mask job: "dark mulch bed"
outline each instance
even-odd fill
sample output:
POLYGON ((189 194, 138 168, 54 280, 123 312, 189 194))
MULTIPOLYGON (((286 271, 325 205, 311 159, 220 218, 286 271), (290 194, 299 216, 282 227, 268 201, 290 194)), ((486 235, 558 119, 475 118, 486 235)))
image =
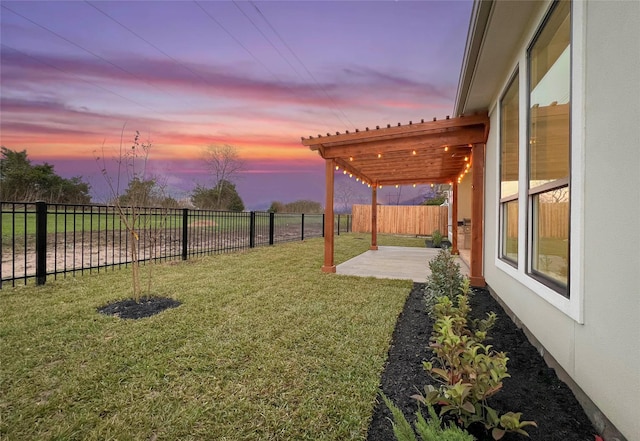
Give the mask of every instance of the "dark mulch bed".
MULTIPOLYGON (((501 413, 509 411, 522 412, 522 420, 535 420, 539 428, 528 427, 529 439, 535 441, 594 441, 596 432, 570 389, 557 378, 554 370, 548 367, 541 356, 486 290, 476 288, 471 299, 472 317, 485 317, 487 312, 494 311, 499 319, 490 333, 490 343, 496 350, 506 352, 509 359, 507 366, 511 377, 504 380, 503 389, 490 399, 489 404, 501 413)), ((409 397, 418 391, 422 392, 426 383, 436 384, 422 367, 422 361, 432 358, 428 346, 433 323, 426 314, 423 299, 423 284, 415 284, 413 289, 398 320, 394 333, 387 363, 381 379, 381 389, 404 413, 412 423, 417 409, 416 401, 409 397)), ((378 401, 368 433, 367 441, 381 441, 394 440, 390 422, 390 413, 384 404, 378 401)), ((527 440, 523 435, 507 434, 502 440, 527 440)))
POLYGON ((173 299, 161 297, 142 297, 138 303, 133 299, 128 299, 114 302, 97 309, 99 313, 116 316, 125 319, 138 319, 152 316, 161 312, 169 308, 173 308, 178 306, 182 303, 173 299))

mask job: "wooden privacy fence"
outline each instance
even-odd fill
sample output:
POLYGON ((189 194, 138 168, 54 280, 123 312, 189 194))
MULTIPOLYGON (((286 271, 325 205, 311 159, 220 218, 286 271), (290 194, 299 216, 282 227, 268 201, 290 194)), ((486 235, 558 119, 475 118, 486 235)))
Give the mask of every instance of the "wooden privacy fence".
MULTIPOLYGON (((448 207, 444 206, 391 206, 377 205, 377 230, 379 233, 402 234, 429 235, 437 229, 443 234, 447 234, 448 222, 448 207)), ((352 231, 367 233, 371 232, 371 205, 352 205, 352 231)))
MULTIPOLYGON (((542 238, 569 239, 569 202, 558 202, 556 203, 540 203, 539 208, 538 235, 542 238)), ((507 237, 517 237, 518 227, 518 208, 516 204, 507 204, 507 237)))

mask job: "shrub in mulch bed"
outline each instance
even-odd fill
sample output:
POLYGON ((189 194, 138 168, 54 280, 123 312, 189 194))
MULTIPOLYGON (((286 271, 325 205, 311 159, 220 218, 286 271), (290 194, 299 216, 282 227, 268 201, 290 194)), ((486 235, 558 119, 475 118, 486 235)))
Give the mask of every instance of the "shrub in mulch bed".
MULTIPOLYGON (((484 318, 488 312, 496 312, 497 322, 490 332, 486 343, 491 345, 498 351, 505 351, 509 360, 506 366, 511 377, 503 380, 503 389, 489 400, 489 404, 500 413, 511 411, 522 412, 522 420, 535 420, 539 427, 527 427, 530 438, 512 433, 505 434, 503 441, 523 440, 542 441, 593 441, 597 433, 568 386, 557 378, 554 370, 548 367, 540 354, 529 342, 524 334, 505 313, 501 307, 485 289, 473 289, 471 318, 484 318)), ((423 368, 422 362, 431 359, 432 354, 428 347, 434 322, 427 315, 423 297, 424 285, 415 283, 395 328, 386 366, 381 378, 381 389, 403 412, 412 425, 419 405, 410 395, 423 392, 426 384, 438 385, 423 368)), ((367 441, 390 441, 395 439, 390 421, 391 413, 379 398, 368 431, 367 441)), ((489 436, 480 441, 493 439, 489 436)))

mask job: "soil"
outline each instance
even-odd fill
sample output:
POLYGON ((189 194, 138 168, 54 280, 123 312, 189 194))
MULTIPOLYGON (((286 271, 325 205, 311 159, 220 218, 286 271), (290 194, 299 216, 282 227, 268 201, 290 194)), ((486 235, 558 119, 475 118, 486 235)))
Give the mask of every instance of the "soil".
POLYGON ((97 309, 99 313, 110 315, 125 319, 139 319, 152 316, 161 312, 167 309, 179 306, 182 303, 173 299, 161 297, 142 297, 138 303, 133 299, 129 299, 113 302, 97 309))
MULTIPOLYGON (((557 378, 554 370, 548 367, 539 353, 529 342, 524 334, 504 312, 502 308, 485 289, 475 289, 470 302, 472 309, 471 317, 483 318, 490 310, 497 314, 497 322, 489 334, 490 338, 487 343, 493 345, 495 350, 506 352, 509 359, 507 366, 510 377, 504 380, 502 390, 489 399, 488 404, 501 414, 509 411, 522 412, 521 420, 535 421, 539 427, 527 427, 530 438, 517 434, 510 433, 504 436, 503 441, 525 440, 540 441, 593 441, 597 433, 568 386, 557 378)), ((433 323, 426 313, 423 297, 424 284, 415 283, 395 328, 386 366, 381 378, 381 389, 404 413, 413 425, 418 405, 410 396, 423 391, 426 384, 437 384, 422 367, 422 362, 432 357, 428 345, 433 323)), ((391 415, 385 405, 378 400, 369 428, 367 441, 390 441, 394 439, 390 421, 391 415)), ((493 439, 480 427, 481 433, 471 433, 480 441, 493 439)))

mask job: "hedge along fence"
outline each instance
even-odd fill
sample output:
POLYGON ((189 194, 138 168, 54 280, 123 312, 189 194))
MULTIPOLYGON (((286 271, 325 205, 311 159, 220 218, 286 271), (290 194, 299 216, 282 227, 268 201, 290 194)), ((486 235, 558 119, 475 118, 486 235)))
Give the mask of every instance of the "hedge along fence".
MULTIPOLYGON (((378 233, 400 234, 431 235, 433 231, 437 229, 445 235, 448 230, 448 207, 444 206, 393 206, 377 205, 377 229, 378 233)), ((352 232, 371 233, 371 205, 353 205, 352 210, 352 232)))
MULTIPOLYGON (((129 252, 131 237, 113 206, 78 205, 14 202, 0 202, 0 290, 6 283, 15 286, 17 281, 35 280, 40 285, 45 283, 48 276, 66 275, 126 267, 132 262, 129 252)), ((160 208, 138 208, 139 223, 136 229, 138 259, 141 263, 146 261, 185 260, 192 256, 230 252, 284 242, 324 236, 324 214, 301 214, 254 212, 237 212, 160 208)), ((350 215, 337 215, 333 225, 337 233, 350 231, 350 215)))

